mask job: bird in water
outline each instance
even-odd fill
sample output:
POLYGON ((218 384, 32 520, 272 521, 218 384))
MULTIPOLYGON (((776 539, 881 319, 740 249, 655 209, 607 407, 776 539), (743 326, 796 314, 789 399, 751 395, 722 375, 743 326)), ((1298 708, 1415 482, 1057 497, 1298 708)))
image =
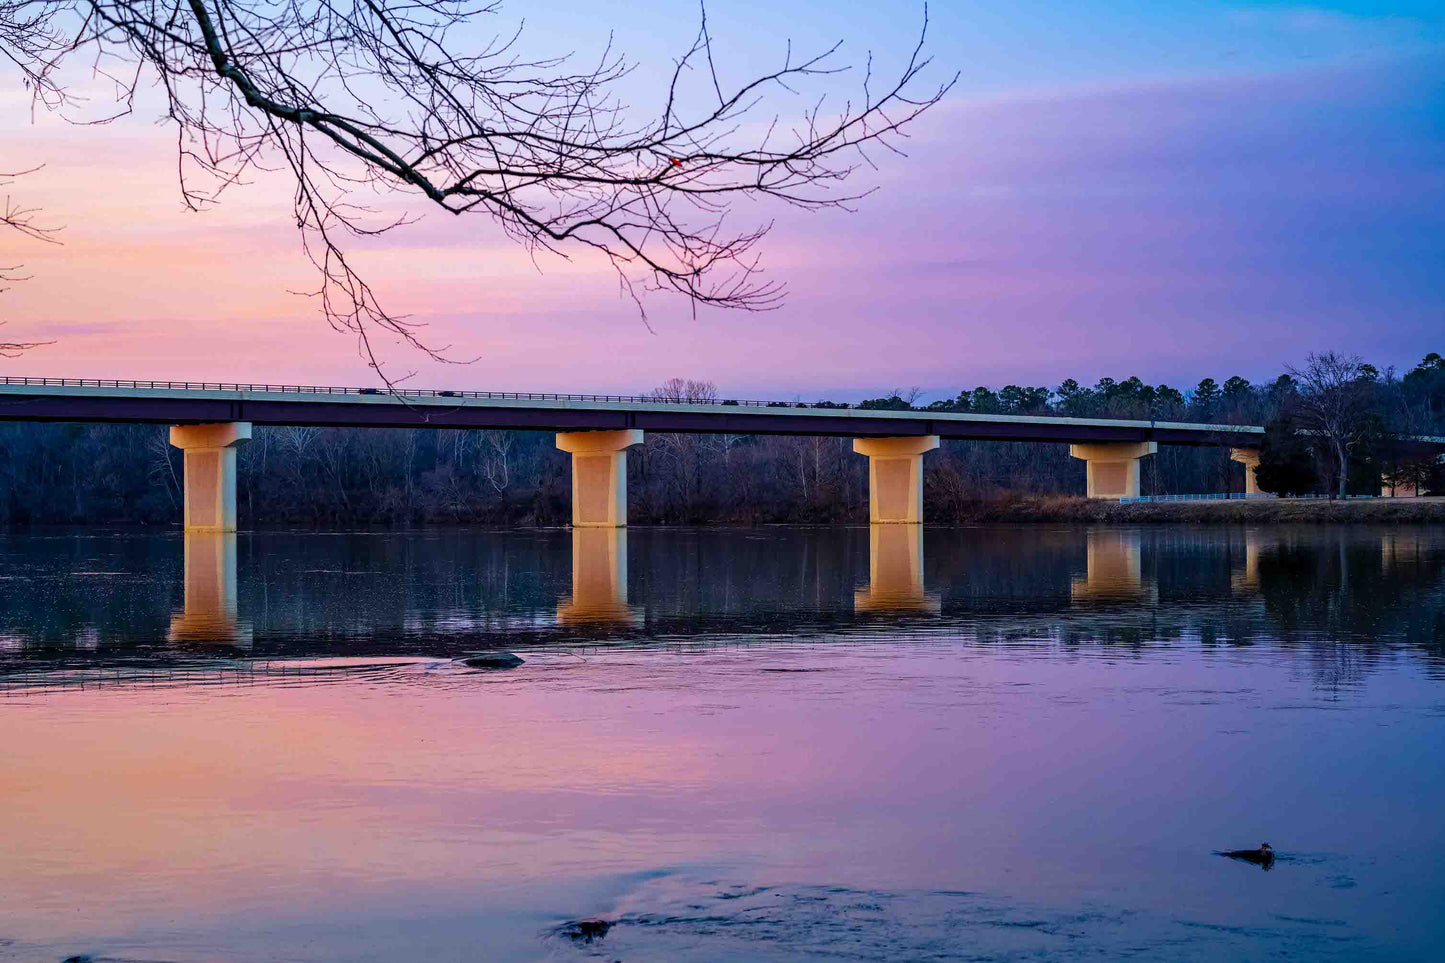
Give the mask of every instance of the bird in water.
POLYGON ((1257 849, 1253 849, 1229 851, 1218 851, 1217 854, 1223 856, 1252 863, 1258 865, 1267 870, 1271 868, 1275 859, 1274 849, 1268 843, 1264 843, 1257 849))

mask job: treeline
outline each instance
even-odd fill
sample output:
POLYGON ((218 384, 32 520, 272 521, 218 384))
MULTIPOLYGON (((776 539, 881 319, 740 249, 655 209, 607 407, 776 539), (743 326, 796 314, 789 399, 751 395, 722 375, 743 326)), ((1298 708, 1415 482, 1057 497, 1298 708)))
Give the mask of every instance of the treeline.
MULTIPOLYGON (((435 429, 258 428, 238 453, 238 505, 243 527, 448 524, 559 525, 570 519, 570 462, 550 433, 435 429)), ((1357 363, 1342 381, 1316 383, 1308 368, 1260 386, 1235 377, 1218 386, 1208 379, 1187 393, 1130 380, 1103 379, 1090 389, 1068 380, 1056 388, 977 388, 926 406, 901 391, 859 406, 1259 424, 1269 424, 1261 473, 1281 490, 1335 491, 1337 441, 1345 446, 1348 480, 1363 493, 1376 491, 1381 474, 1439 485, 1434 453, 1411 448, 1408 437, 1445 432, 1445 364, 1434 354, 1402 378, 1357 363), (1313 427, 1318 401, 1344 401, 1347 438, 1313 427)), ((866 460, 853 452, 849 438, 654 434, 628 460, 630 518, 639 523, 867 522, 866 460)), ((160 426, 13 423, 0 424, 0 526, 64 524, 177 524, 181 518, 182 458, 160 426)), ((976 516, 979 503, 1010 496, 1083 494, 1084 464, 1069 457, 1066 444, 947 442, 924 461, 926 514, 938 523, 976 516)), ((1144 463, 1143 491, 1165 494, 1243 490, 1243 467, 1230 461, 1228 449, 1166 447, 1144 463)), ((653 393, 659 400, 717 401, 716 389, 708 383, 674 380, 653 393)))
MULTIPOLYGON (((1301 391, 1311 391, 1322 367, 1335 365, 1347 370, 1338 373, 1367 387, 1365 405, 1377 415, 1382 426, 1406 430, 1445 430, 1445 360, 1434 352, 1401 378, 1392 368, 1382 371, 1358 358, 1328 353, 1311 356, 1304 369, 1291 369, 1266 384, 1253 384, 1238 375, 1219 383, 1213 378, 1202 379, 1194 388, 1181 391, 1166 384, 1150 386, 1136 376, 1120 381, 1105 377, 1089 388, 1070 378, 1055 388, 1008 385, 996 391, 984 386, 963 390, 955 398, 935 400, 924 406, 914 402, 914 392, 895 391, 891 396, 861 402, 857 408, 888 409, 1152 420, 1226 424, 1265 424, 1301 401, 1301 391)), ((821 401, 814 407, 847 407, 821 401)))
MULTIPOLYGON (((1121 381, 1103 377, 1091 389, 1070 378, 1054 389, 1008 385, 996 392, 984 385, 922 406, 922 410, 1193 422, 1211 424, 1265 424, 1258 480, 1264 491, 1287 495, 1312 494, 1445 493, 1439 447, 1422 439, 1445 437, 1445 359, 1433 352, 1401 377, 1392 368, 1383 371, 1355 356, 1327 352, 1310 355, 1303 369, 1290 369, 1267 384, 1256 385, 1237 375, 1219 383, 1207 377, 1187 393, 1164 384, 1150 386, 1135 376, 1121 381)), ((1209 478, 1208 458, 1168 458, 1163 451, 1141 481, 1146 493, 1181 493, 1209 478)), ((896 391, 891 396, 862 402, 860 409, 917 409, 914 399, 896 391)), ((1038 478, 1022 477, 1014 489, 1027 492, 1038 488, 1038 478)), ((1213 474, 1220 477, 1228 470, 1220 466, 1213 474)), ((1192 491, 1220 491, 1206 486, 1192 491)))

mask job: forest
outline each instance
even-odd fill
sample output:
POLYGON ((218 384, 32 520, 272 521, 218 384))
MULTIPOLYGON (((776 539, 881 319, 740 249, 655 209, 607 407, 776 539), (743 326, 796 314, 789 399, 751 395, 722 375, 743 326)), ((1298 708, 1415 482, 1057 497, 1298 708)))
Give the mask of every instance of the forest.
MULTIPOLYGON (((1381 487, 1445 493, 1438 454, 1413 439, 1445 435, 1445 360, 1433 352, 1403 376, 1345 355, 1325 353, 1265 384, 1206 378, 1188 390, 1104 377, 1088 388, 1070 378, 1052 389, 1033 386, 976 387, 926 403, 915 388, 860 402, 856 407, 1266 425, 1259 477, 1262 488, 1282 494, 1378 494, 1381 487)), ((242 527, 397 526, 434 524, 561 525, 570 519, 570 457, 556 450, 552 433, 486 430, 259 427, 238 453, 238 504, 242 527)), ((629 517, 634 523, 683 524, 809 522, 867 522, 867 463, 844 438, 654 433, 629 456, 629 517)), ((68 524, 175 525, 181 521, 182 454, 169 446, 164 426, 0 422, 0 527, 68 524)), ((1083 495, 1084 467, 1060 444, 947 441, 925 459, 925 513, 939 524, 987 514, 987 505, 1017 498, 1083 495)), ((1144 494, 1242 492, 1243 468, 1222 448, 1163 447, 1143 464, 1144 494)), ((725 403, 711 383, 674 379, 651 393, 657 399, 725 403)), ((785 404, 843 408, 842 403, 819 399, 785 404)))

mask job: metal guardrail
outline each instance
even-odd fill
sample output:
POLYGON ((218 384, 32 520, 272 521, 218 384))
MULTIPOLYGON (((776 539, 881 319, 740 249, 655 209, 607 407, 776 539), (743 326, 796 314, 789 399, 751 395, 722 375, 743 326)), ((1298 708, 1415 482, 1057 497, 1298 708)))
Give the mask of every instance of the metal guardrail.
MULTIPOLYGON (((453 390, 257 384, 0 376, 0 385, 251 392, 464 399, 538 401, 565 401, 634 404, 672 404, 696 406, 831 410, 896 411, 944 414, 958 413, 945 410, 914 406, 906 409, 864 408, 858 405, 821 400, 815 403, 732 399, 692 399, 637 395, 616 395, 581 393, 502 392, 453 390)), ((1138 419, 1090 418, 1079 419, 1068 416, 1023 416, 1001 413, 961 412, 982 417, 1059 419, 1069 421, 1143 421, 1138 419)), ((1255 426, 1212 425, 1186 426, 1231 431, 1263 431, 1255 426)))
POLYGON ((1276 495, 1264 493, 1255 494, 1237 493, 1206 493, 1202 494, 1171 494, 1144 496, 1124 496, 1119 498, 1119 503, 1183 502, 1226 500, 1267 499, 1275 499, 1276 495))
POLYGON ((815 403, 725 399, 721 400, 704 400, 635 395, 631 396, 577 393, 503 392, 397 388, 389 389, 323 386, 192 382, 56 378, 0 376, 0 384, 7 385, 139 389, 228 391, 377 396, 456 398, 498 400, 603 402, 646 404, 672 403, 694 405, 797 408, 852 408, 852 405, 831 402, 815 403))
MULTIPOLYGON (((1221 500, 1268 499, 1276 499, 1281 496, 1268 493, 1247 494, 1241 493, 1213 493, 1209 494, 1184 494, 1141 496, 1126 496, 1118 498, 1120 503, 1179 502, 1221 500)), ((1337 499, 1338 496, 1325 493, 1309 493, 1288 496, 1291 500, 1308 499, 1337 499)), ((1366 500, 1390 497, 1385 496, 1350 494, 1345 496, 1343 500, 1366 500)))

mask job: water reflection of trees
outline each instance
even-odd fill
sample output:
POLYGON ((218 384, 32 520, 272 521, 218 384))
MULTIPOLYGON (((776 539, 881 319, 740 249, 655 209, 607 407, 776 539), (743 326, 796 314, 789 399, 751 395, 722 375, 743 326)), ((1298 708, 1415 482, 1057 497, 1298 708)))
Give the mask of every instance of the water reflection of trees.
POLYGON ((1362 533, 1325 529, 1281 540, 1261 556, 1259 588, 1269 621, 1283 641, 1325 637, 1367 646, 1386 641, 1403 642, 1437 649, 1445 648, 1445 612, 1442 608, 1442 573, 1445 569, 1445 546, 1437 535, 1389 532, 1362 533))
MULTIPOLYGON (((1270 640, 1300 648, 1321 688, 1347 689, 1404 644, 1427 658, 1434 672, 1445 669, 1445 534, 1426 529, 1296 528, 1201 528, 1090 529, 1038 525, 928 530, 923 537, 923 585, 908 584, 926 605, 859 605, 893 585, 879 583, 868 528, 677 530, 631 529, 625 556, 606 552, 611 598, 625 600, 626 618, 570 619, 580 587, 590 585, 570 531, 244 534, 237 539, 236 611, 252 631, 252 656, 327 654, 448 654, 493 645, 696 642, 867 635, 871 638, 961 638, 981 643, 1100 647, 1144 657, 1151 646, 1190 645, 1221 649, 1270 640)), ((0 659, 84 660, 143 657, 181 649, 189 634, 174 632, 175 617, 186 614, 179 536, 87 534, 8 539, 0 556, 0 659)))

